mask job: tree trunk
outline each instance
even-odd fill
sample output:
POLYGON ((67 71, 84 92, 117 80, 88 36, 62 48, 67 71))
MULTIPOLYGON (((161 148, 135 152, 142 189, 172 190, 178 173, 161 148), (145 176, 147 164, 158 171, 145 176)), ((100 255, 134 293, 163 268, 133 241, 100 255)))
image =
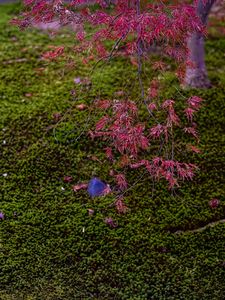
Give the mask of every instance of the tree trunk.
MULTIPOLYGON (((191 35, 188 40, 187 44, 189 51, 189 55, 188 60, 194 65, 191 67, 187 66, 184 84, 191 87, 196 88, 208 88, 211 86, 210 82, 208 78, 205 62, 204 38, 203 34, 196 32, 191 35)), ((215 0, 197 0, 197 13, 201 20, 206 27, 209 12, 215 0)))

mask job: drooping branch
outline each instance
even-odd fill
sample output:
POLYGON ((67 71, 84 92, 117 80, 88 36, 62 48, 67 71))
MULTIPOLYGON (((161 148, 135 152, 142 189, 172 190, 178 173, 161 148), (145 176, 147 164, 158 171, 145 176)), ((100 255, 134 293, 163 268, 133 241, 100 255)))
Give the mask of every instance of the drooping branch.
MULTIPOLYGON (((192 120, 200 105, 201 99, 197 97, 187 98, 184 123, 177 113, 174 99, 158 99, 154 104, 154 85, 152 80, 150 87, 151 93, 146 93, 147 88, 142 80, 144 67, 143 62, 148 63, 145 56, 145 45, 151 45, 157 43, 164 45, 164 53, 168 56, 174 58, 180 63, 184 61, 186 50, 184 46, 189 33, 201 31, 202 28, 193 5, 179 4, 175 5, 155 2, 148 3, 144 0, 116 0, 112 9, 108 9, 105 0, 96 0, 92 2, 97 5, 89 10, 90 0, 74 0, 69 3, 62 0, 25 0, 27 3, 25 13, 14 22, 23 28, 36 23, 58 21, 60 26, 72 25, 76 33, 76 38, 79 42, 70 49, 78 55, 84 53, 86 61, 93 58, 99 61, 111 59, 120 50, 119 46, 123 47, 123 54, 135 59, 140 90, 140 98, 135 102, 128 98, 111 100, 107 99, 96 101, 95 107, 100 109, 100 114, 104 114, 97 123, 94 130, 89 131, 91 138, 101 138, 106 144, 106 155, 109 160, 114 162, 117 169, 124 168, 128 169, 145 168, 153 181, 163 180, 167 182, 168 186, 172 189, 184 180, 192 179, 197 169, 193 164, 175 160, 176 142, 174 133, 181 130, 198 142, 198 135, 196 129, 196 125, 192 120), (143 106, 139 99, 143 102, 147 109, 150 117, 146 122, 140 116, 139 111, 143 106), (89 35, 85 30, 87 23, 94 29, 89 35), (111 49, 107 42, 109 40, 113 42, 111 49)), ((43 56, 48 59, 55 59, 59 56, 66 54, 69 50, 64 47, 55 47, 43 56)), ((113 175, 121 191, 127 188, 126 178, 120 170, 113 175)), ((194 153, 199 150, 193 145, 189 147, 194 153)))

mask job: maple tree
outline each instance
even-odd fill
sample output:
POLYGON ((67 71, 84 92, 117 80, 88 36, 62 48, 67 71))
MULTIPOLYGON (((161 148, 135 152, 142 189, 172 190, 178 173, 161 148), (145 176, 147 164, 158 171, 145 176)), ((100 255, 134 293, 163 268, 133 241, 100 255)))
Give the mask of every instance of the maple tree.
MULTIPOLYGON (((198 143, 199 139, 195 121, 195 116, 200 107, 202 99, 195 96, 187 98, 182 116, 178 116, 175 99, 161 99, 159 92, 159 81, 156 76, 165 70, 165 63, 161 60, 152 62, 152 69, 155 70, 156 75, 147 88, 143 81, 143 73, 144 63, 149 63, 148 54, 149 45, 159 44, 163 47, 165 55, 175 60, 179 66, 177 74, 180 81, 187 82, 187 77, 191 79, 190 70, 194 69, 192 56, 189 52, 186 41, 197 35, 202 37, 205 33, 205 23, 200 19, 196 9, 199 1, 194 4, 174 3, 164 0, 158 2, 139 0, 121 0, 113 1, 113 7, 107 8, 111 1, 99 0, 94 1, 80 0, 74 0, 70 2, 64 2, 60 0, 24 0, 25 9, 21 18, 15 19, 14 23, 22 28, 42 22, 47 23, 56 20, 63 26, 70 24, 75 31, 78 44, 73 46, 71 50, 85 55, 84 63, 96 58, 98 62, 111 59, 119 54, 129 56, 133 64, 137 69, 137 77, 139 82, 140 96, 136 101, 128 99, 124 95, 124 100, 112 99, 96 100, 94 106, 104 114, 97 123, 95 129, 89 132, 91 138, 101 138, 107 142, 106 155, 119 169, 126 168, 132 169, 144 168, 154 180, 165 179, 168 183, 170 189, 179 185, 180 181, 193 178, 197 167, 193 164, 176 160, 176 151, 181 149, 180 143, 175 140, 176 132, 182 132, 190 136, 198 143), (95 29, 92 34, 86 34, 85 27, 87 22, 95 29), (149 117, 145 120, 141 119, 140 110, 144 107, 149 117), (113 45, 110 49, 105 42, 109 40, 113 41, 113 45), (189 74, 185 77, 183 70, 188 65, 189 74), (90 2, 96 6, 89 6, 90 2)), ((112 173, 121 191, 126 190, 128 186, 125 176, 122 171, 112 173)), ((65 45, 53 49, 43 56, 47 59, 55 59, 64 54, 65 45)), ((200 152, 197 145, 186 145, 187 151, 200 152)), ((122 206, 122 197, 117 204, 121 211, 126 210, 122 206)))

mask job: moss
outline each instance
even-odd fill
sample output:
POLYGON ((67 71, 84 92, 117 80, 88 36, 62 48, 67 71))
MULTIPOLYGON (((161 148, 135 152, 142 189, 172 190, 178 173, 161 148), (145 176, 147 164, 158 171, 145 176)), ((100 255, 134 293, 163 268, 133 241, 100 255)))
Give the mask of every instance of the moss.
MULTIPOLYGON (((223 128, 224 120, 224 74, 217 69, 222 70, 222 61, 225 45, 224 38, 215 39, 211 38, 207 43, 207 62, 214 88, 207 91, 181 91, 177 82, 171 73, 167 72, 162 96, 179 98, 179 92, 187 96, 194 93, 205 98, 204 106, 199 115, 199 127, 203 152, 200 156, 192 155, 191 160, 199 165, 200 170, 195 180, 191 183, 185 183, 175 196, 168 192, 163 183, 155 185, 145 176, 125 195, 125 201, 130 210, 126 215, 118 215, 110 204, 114 201, 113 196, 90 199, 85 190, 75 194, 71 188, 72 184, 89 180, 92 176, 96 175, 113 184, 108 174, 111 166, 102 156, 102 142, 89 140, 82 130, 92 128, 97 116, 91 111, 77 111, 75 107, 76 103, 90 103, 98 97, 112 97, 117 90, 125 89, 130 98, 137 98, 138 91, 129 78, 136 78, 135 68, 127 66, 127 60, 117 58, 114 64, 109 64, 103 68, 96 69, 92 76, 93 87, 89 90, 80 90, 73 84, 73 77, 86 77, 89 71, 77 58, 75 71, 66 71, 62 75, 56 62, 48 66, 41 58, 41 50, 47 49, 47 44, 59 44, 70 40, 70 36, 65 33, 58 36, 54 39, 36 31, 21 32, 5 23, 16 6, 9 5, 1 6, 0 21, 1 38, 0 49, 1 70, 0 75, 1 124, 0 128, 1 152, 1 174, 8 173, 6 177, 0 176, 1 190, 1 202, 0 211, 4 211, 6 218, 0 222, 0 274, 1 288, 0 299, 52 299, 56 300, 65 299, 225 299, 224 278, 225 273, 224 234, 224 224, 220 224, 212 228, 208 228, 201 232, 176 235, 174 231, 198 228, 212 221, 224 218, 225 204, 224 184, 225 180, 224 170, 225 136, 223 128), (104 217, 112 216, 119 225, 113 230, 104 223, 104 217), (209 207, 208 201, 213 198, 221 199, 219 207, 213 210, 209 207), (65 118, 57 124, 51 115, 59 111, 65 118), (63 180, 64 175, 71 175, 74 183, 66 184, 63 180), (70 93, 71 89, 76 89, 78 101, 70 93), (93 217, 88 215, 88 207, 95 210, 93 217), (38 73, 37 69, 45 67, 44 73, 38 73), (103 163, 93 160, 93 156, 101 159, 103 163)), ((133 170, 128 176, 129 182, 136 182, 141 175, 133 170)), ((151 71, 146 68, 146 74, 151 75, 151 71)), ((182 109, 182 101, 178 102, 182 109)))

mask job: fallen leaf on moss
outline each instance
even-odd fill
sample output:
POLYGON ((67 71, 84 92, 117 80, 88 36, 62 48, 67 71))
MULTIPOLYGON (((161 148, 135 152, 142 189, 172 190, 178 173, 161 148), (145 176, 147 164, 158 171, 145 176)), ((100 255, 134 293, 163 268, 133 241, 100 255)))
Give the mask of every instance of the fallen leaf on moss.
POLYGON ((65 183, 69 183, 73 181, 73 177, 71 176, 64 176, 63 180, 65 183))
POLYGON ((87 105, 83 104, 80 104, 76 105, 76 108, 79 110, 85 110, 87 107, 87 105))
POLYGON ((74 192, 78 191, 82 189, 86 189, 88 186, 89 185, 85 183, 82 183, 72 186, 72 188, 74 192))

